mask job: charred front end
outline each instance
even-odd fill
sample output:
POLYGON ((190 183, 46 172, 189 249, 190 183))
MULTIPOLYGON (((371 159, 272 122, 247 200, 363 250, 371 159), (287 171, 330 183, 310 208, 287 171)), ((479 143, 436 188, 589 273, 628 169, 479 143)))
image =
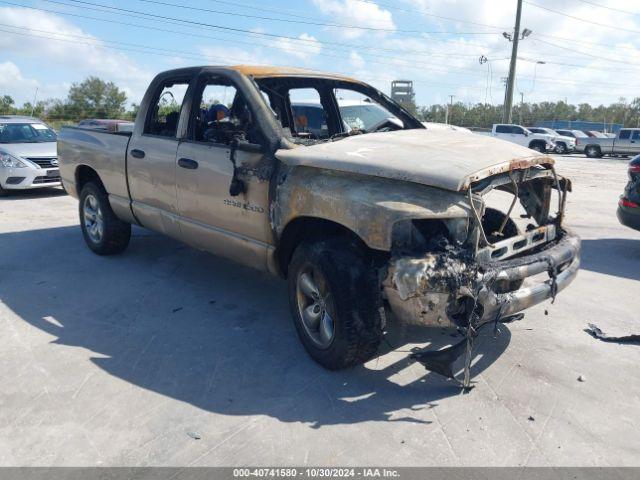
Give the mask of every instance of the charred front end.
POLYGON ((463 192, 466 196, 470 213, 469 218, 408 220, 394 225, 392 257, 382 285, 385 297, 394 315, 406 322, 439 327, 477 328, 484 323, 505 319, 545 300, 552 299, 576 277, 580 262, 580 240, 562 226, 567 193, 572 188, 569 181, 557 175, 551 163, 532 165, 516 162, 470 179, 463 192))

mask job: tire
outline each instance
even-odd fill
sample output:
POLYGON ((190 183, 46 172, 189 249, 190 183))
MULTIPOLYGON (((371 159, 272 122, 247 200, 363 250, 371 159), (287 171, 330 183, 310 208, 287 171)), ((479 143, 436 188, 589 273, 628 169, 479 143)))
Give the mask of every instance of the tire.
POLYGON ((5 189, 0 185, 0 197, 3 197, 8 195, 8 191, 5 189))
POLYGON ((557 143, 555 149, 555 153, 560 154, 565 154, 567 151, 567 146, 563 143, 557 143))
POLYGON ((587 146, 585 149, 585 153, 588 158, 598 158, 602 157, 601 149, 597 146, 587 146))
POLYGON ((539 142, 532 142, 529 146, 529 148, 535 151, 542 153, 544 153, 545 149, 543 145, 539 142))
POLYGON ((80 195, 79 214, 81 227, 84 239, 88 247, 95 253, 99 255, 112 255, 122 253, 129 244, 131 233, 131 225, 117 218, 110 205, 107 194, 102 186, 93 182, 88 182, 83 187, 80 195))
POLYGON ((382 338, 383 323, 381 314, 382 300, 375 270, 368 262, 365 254, 352 242, 347 239, 338 238, 311 242, 303 242, 296 249, 289 264, 288 273, 288 285, 291 314, 300 340, 309 354, 317 363, 330 370, 337 370, 357 366, 372 358, 376 353, 382 338), (308 292, 314 288, 318 296, 316 300, 308 292), (307 310, 311 313, 306 322, 302 315, 307 310), (333 336, 323 335, 321 331, 329 331, 333 336), (317 332, 313 324, 317 317, 317 332), (322 328, 331 323, 333 328, 322 328))

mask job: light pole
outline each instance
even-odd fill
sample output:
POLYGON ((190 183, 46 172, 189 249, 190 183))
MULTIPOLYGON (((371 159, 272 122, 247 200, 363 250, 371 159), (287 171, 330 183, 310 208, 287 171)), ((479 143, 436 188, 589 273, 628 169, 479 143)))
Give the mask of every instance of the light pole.
POLYGON ((525 28, 520 35, 520 28, 522 9, 522 0, 518 0, 514 32, 513 35, 504 31, 503 36, 513 43, 509 73, 505 95, 503 118, 503 123, 512 124, 512 117, 513 95, 516 69, 519 40, 523 39, 529 36, 533 32, 530 30, 525 28))
POLYGON ((453 101, 455 95, 449 95, 450 99, 450 104, 448 105, 447 106, 445 118, 445 124, 449 124, 449 114, 450 110, 452 113, 453 101))

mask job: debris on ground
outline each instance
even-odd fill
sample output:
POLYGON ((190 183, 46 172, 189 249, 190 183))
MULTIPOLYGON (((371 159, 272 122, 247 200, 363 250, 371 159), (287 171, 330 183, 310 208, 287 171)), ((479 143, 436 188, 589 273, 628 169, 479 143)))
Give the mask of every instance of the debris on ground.
POLYGON ((172 313, 176 313, 184 309, 182 308, 184 307, 178 307, 173 309, 172 308, 172 313))
POLYGON ((198 434, 194 432, 186 432, 188 436, 195 440, 200 440, 201 438, 202 437, 198 434))
POLYGON ((613 343, 630 344, 636 344, 640 345, 640 334, 633 334, 625 336, 612 336, 608 335, 595 325, 593 324, 589 324, 589 328, 584 330, 595 338, 605 342, 613 343))
POLYGON ((530 421, 535 421, 535 418, 533 416, 529 416, 528 419, 530 421))
POLYGON ((580 382, 586 382, 586 379, 584 375, 581 375, 576 379, 580 382))

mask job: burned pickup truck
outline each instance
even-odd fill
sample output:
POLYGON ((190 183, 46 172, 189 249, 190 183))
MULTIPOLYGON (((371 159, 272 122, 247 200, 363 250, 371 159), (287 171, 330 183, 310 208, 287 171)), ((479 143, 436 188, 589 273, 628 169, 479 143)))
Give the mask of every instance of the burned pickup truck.
POLYGON ((161 73, 151 84, 141 104, 133 132, 114 133, 70 127, 62 129, 59 139, 60 170, 66 190, 80 200, 80 223, 87 246, 99 255, 122 253, 129 241, 132 223, 157 231, 196 247, 287 279, 291 312, 300 339, 311 356, 327 369, 339 369, 363 363, 376 354, 387 321, 409 322, 431 327, 454 328, 465 334, 466 343, 436 352, 418 352, 413 357, 435 371, 449 375, 449 361, 469 348, 480 325, 511 320, 520 311, 553 297, 573 280, 578 272, 580 241, 562 226, 569 181, 556 173, 553 159, 517 145, 453 131, 431 130, 380 91, 364 83, 341 76, 294 69, 240 66, 187 68, 161 73), (353 109, 345 120, 338 101, 375 107, 386 114, 370 116, 371 108, 353 109), (292 108, 303 104, 314 104, 314 109, 292 108))

